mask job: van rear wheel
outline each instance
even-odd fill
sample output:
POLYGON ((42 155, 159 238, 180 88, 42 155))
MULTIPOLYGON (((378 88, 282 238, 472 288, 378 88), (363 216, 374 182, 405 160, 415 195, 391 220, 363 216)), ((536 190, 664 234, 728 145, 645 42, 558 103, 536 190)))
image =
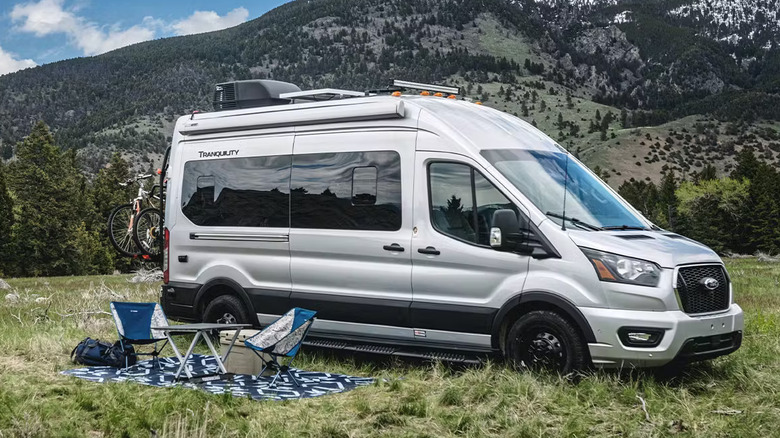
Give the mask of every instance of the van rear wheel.
POLYGON ((586 368, 588 360, 585 343, 576 328, 569 321, 552 311, 541 310, 529 312, 521 316, 511 327, 508 333, 505 352, 506 357, 519 369, 529 369, 535 371, 546 371, 559 373, 565 375, 575 372, 582 371, 586 368))
POLYGON ((243 303, 238 297, 231 295, 221 295, 210 302, 205 309, 202 321, 212 323, 241 324, 251 324, 252 322, 248 311, 243 303))

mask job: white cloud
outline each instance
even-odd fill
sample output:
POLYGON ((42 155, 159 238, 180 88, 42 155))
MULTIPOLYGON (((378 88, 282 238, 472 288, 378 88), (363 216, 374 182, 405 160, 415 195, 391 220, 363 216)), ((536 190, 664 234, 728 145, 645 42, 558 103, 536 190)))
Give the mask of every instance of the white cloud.
POLYGON ((30 59, 16 59, 15 55, 5 51, 0 46, 0 75, 11 73, 23 69, 37 66, 37 63, 30 59))
POLYGON ((44 36, 53 33, 66 33, 71 32, 78 28, 81 20, 73 14, 63 9, 63 0, 41 0, 37 3, 28 3, 15 5, 11 12, 11 19, 15 22, 22 21, 20 30, 33 33, 37 36, 44 36))
POLYGON ((158 36, 158 32, 165 34, 185 35, 219 30, 237 25, 246 21, 249 15, 249 11, 241 6, 221 16, 213 11, 196 11, 187 18, 169 24, 150 16, 144 17, 141 23, 123 29, 119 24, 109 25, 99 25, 86 19, 78 14, 81 10, 78 5, 66 9, 64 0, 34 0, 30 2, 15 5, 10 13, 10 17, 17 31, 29 33, 39 37, 55 34, 64 34, 69 44, 81 50, 83 54, 88 56, 101 54, 118 48, 153 39, 158 36))
POLYGON ((17 30, 32 33, 37 36, 44 36, 57 33, 65 34, 71 44, 79 48, 86 55, 96 55, 125 46, 152 39, 156 36, 156 21, 144 19, 143 23, 122 30, 118 25, 108 27, 95 24, 75 14, 73 10, 65 10, 63 6, 64 0, 39 0, 41 1, 15 5, 10 15, 13 22, 18 24, 17 30))
POLYGON ((219 16, 215 11, 196 11, 190 16, 182 20, 173 23, 172 27, 176 35, 185 35, 215 31, 238 25, 246 21, 249 15, 249 11, 241 6, 229 12, 223 16, 219 16))

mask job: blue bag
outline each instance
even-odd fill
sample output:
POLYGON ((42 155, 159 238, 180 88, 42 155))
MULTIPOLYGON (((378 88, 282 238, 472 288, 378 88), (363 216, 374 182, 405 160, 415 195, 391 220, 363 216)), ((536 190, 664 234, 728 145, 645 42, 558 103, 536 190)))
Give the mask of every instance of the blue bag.
POLYGON ((136 357, 134 354, 134 349, 132 345, 125 345, 124 351, 119 341, 113 344, 95 339, 87 337, 74 348, 71 353, 71 359, 75 363, 93 366, 110 366, 120 368, 125 367, 125 364, 132 365, 136 363, 136 357))

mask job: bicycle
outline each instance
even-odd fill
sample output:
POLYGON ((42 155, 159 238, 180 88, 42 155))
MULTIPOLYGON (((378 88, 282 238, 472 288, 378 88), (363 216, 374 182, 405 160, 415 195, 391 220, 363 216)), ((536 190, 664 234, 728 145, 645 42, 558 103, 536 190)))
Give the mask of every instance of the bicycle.
MULTIPOLYGON (((117 251, 126 256, 131 257, 141 256, 145 258, 159 256, 160 250, 157 242, 162 223, 162 214, 159 208, 161 200, 160 185, 155 185, 148 191, 140 184, 137 197, 127 204, 123 204, 114 208, 109 216, 107 229, 110 241, 117 251), (149 207, 143 208, 145 202, 149 207)), ((141 174, 119 185, 125 186, 143 181, 155 175, 149 174, 141 174)))

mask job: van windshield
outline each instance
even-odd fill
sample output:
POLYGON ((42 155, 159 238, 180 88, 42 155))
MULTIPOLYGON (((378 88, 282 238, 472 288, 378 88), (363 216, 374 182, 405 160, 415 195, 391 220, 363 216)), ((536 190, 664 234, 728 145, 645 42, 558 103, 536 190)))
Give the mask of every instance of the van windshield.
POLYGON ((591 230, 614 229, 647 229, 646 222, 624 205, 606 185, 593 175, 576 160, 568 159, 565 153, 550 151, 512 149, 482 150, 483 156, 539 209, 559 225, 566 220, 568 226, 591 230), (566 190, 566 204, 564 213, 564 186, 566 190))

